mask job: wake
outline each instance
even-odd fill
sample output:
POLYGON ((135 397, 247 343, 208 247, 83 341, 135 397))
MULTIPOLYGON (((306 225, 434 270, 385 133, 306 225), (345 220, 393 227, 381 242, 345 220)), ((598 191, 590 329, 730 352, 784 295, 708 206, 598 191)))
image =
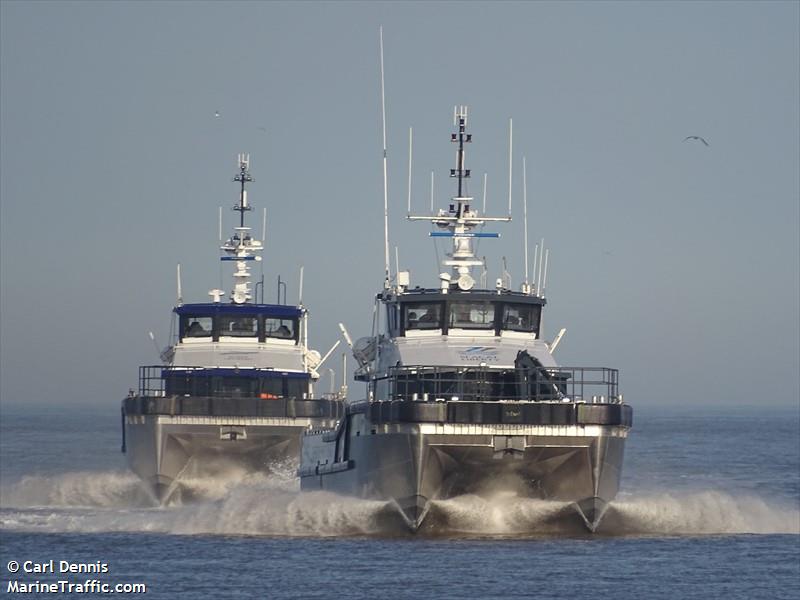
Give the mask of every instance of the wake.
MULTIPOLYGON (((658 493, 612 502, 596 534, 602 536, 673 536, 749 534, 800 534, 800 510, 778 502, 770 502, 755 496, 735 496, 726 492, 708 490, 681 494, 658 493)), ((499 495, 489 499, 472 496, 464 496, 434 503, 437 520, 443 521, 442 529, 457 532, 491 535, 585 535, 586 531, 573 507, 566 503, 499 495)))
POLYGON ((386 531, 387 514, 391 514, 388 503, 339 496, 325 492, 300 493, 297 478, 279 470, 269 475, 233 469, 223 474, 182 480, 180 499, 166 507, 158 506, 138 477, 126 471, 74 472, 52 477, 30 476, 9 487, 0 488, 0 530, 51 532, 147 532, 175 534, 265 535, 280 536, 334 536, 377 535, 386 531))
POLYGON ((706 534, 789 534, 800 535, 800 510, 785 503, 769 502, 757 496, 749 495, 736 496, 721 491, 702 491, 688 494, 659 494, 613 503, 601 527, 603 532, 626 534, 681 535, 706 534))
MULTIPOLYGON (((301 493, 292 468, 266 475, 232 468, 215 476, 183 479, 181 499, 167 507, 157 506, 137 477, 126 471, 74 472, 53 477, 29 476, 12 485, 0 488, 0 530, 55 532, 149 532, 169 534, 193 534, 310 537, 410 535, 403 529, 390 503, 339 496, 325 492, 301 493)), ((800 508, 788 500, 769 500, 753 495, 737 495, 713 489, 690 492, 653 492, 617 500, 609 507, 596 536, 676 536, 754 534, 800 534, 800 508)), ((487 496, 468 495, 432 502, 430 514, 417 536, 500 536, 505 537, 568 536, 588 536, 575 510, 567 503, 522 498, 511 492, 487 496)))
POLYGON ((14 485, 0 487, 0 505, 4 508, 69 507, 143 507, 152 504, 152 500, 136 476, 128 471, 107 471, 101 472, 77 471, 51 477, 39 476, 26 476, 14 485))

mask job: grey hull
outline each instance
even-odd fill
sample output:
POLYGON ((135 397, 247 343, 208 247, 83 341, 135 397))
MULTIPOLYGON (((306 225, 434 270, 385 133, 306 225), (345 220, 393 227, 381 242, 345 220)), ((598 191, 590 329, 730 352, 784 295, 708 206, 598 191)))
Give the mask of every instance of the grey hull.
MULTIPOLYGON (((182 493, 181 478, 215 476, 232 466, 250 471, 270 472, 272 465, 280 463, 290 468, 297 465, 301 432, 310 426, 320 424, 320 419, 298 418, 270 418, 244 417, 228 418, 198 416, 194 417, 161 415, 129 415, 124 422, 128 465, 146 484, 156 501, 163 504, 180 497, 182 493)), ((327 420, 322 423, 331 426, 332 422, 327 420)))
POLYGON ((541 427, 511 431, 501 427, 454 427, 465 433, 426 433, 427 425, 403 424, 393 432, 385 431, 350 437, 339 459, 312 468, 315 441, 318 452, 324 452, 325 443, 320 436, 305 436, 304 441, 304 459, 300 472, 302 490, 327 490, 341 494, 387 500, 396 505, 410 531, 418 530, 428 514, 431 501, 450 498, 466 493, 480 493, 511 485, 519 496, 570 502, 589 531, 596 531, 608 504, 618 493, 626 430, 616 427, 594 427, 595 436, 585 428, 541 427))

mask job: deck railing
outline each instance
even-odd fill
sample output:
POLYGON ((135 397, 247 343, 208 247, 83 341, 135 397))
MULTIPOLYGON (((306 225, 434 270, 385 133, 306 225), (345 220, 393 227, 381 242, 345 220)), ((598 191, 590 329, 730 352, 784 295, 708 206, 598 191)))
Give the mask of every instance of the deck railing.
POLYGON ((163 397, 171 395, 213 397, 258 397, 264 399, 276 399, 280 397, 289 397, 304 398, 307 393, 308 375, 301 373, 283 373, 270 369, 250 369, 191 367, 168 368, 162 365, 140 366, 138 393, 139 397, 163 397), (290 383, 284 389, 282 380, 288 378, 290 383), (267 385, 267 380, 273 385, 267 385))
POLYGON ((139 378, 138 395, 141 397, 161 397, 165 396, 165 381, 162 376, 163 366, 143 366, 139 368, 139 378))
POLYGON ((390 398, 394 400, 429 400, 498 401, 502 400, 521 401, 568 401, 594 403, 621 403, 622 398, 618 391, 618 370, 609 368, 575 367, 496 369, 484 367, 444 366, 403 366, 390 368, 388 376, 375 380, 388 382, 390 398))

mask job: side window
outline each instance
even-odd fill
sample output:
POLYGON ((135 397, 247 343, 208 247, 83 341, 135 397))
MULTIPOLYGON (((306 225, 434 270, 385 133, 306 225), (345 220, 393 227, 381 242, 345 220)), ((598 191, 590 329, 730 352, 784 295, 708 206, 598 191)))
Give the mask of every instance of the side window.
POLYGON ((296 339, 296 319, 291 319, 275 318, 267 317, 265 320, 265 335, 267 338, 286 339, 291 340, 296 339))
POLYGON ((391 304, 386 306, 387 314, 387 320, 390 332, 393 335, 397 334, 397 331, 399 327, 398 318, 398 308, 396 304, 391 304))
POLYGON ((212 335, 213 326, 212 317, 204 316, 187 316, 182 319, 183 328, 182 337, 194 338, 211 337, 212 335))
POLYGON ((223 315, 219 317, 219 336, 242 337, 258 337, 258 320, 256 316, 250 315, 235 316, 229 315, 223 315))
POLYGON ((438 302, 432 302, 426 303, 420 302, 418 303, 405 303, 403 306, 403 318, 406 330, 417 330, 442 329, 442 303, 438 302))

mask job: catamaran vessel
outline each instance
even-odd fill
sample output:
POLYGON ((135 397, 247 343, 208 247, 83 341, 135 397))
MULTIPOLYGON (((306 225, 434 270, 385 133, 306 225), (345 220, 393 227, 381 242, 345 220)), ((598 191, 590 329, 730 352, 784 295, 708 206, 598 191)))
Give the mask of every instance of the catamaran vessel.
POLYGON ((449 174, 457 183, 457 193, 446 208, 427 216, 408 216, 410 220, 431 222, 431 236, 453 241, 437 288, 411 287, 409 271, 390 274, 387 259, 386 284, 375 300, 383 324, 351 346, 358 365, 354 379, 366 383, 366 399, 347 403, 345 413, 335 428, 312 429, 302 435, 301 490, 328 490, 335 493, 389 501, 413 533, 424 523, 432 502, 474 492, 479 495, 510 485, 519 497, 557 500, 573 507, 587 528, 594 532, 619 488, 625 441, 632 423, 632 410, 618 390, 618 371, 610 368, 562 367, 553 356, 564 329, 550 344, 541 337, 541 314, 546 302, 542 277, 542 248, 537 248, 539 268, 532 284, 525 280, 519 292, 511 289, 506 277, 497 280, 494 289, 477 286, 470 269, 485 266, 473 249, 473 240, 499 236, 482 230, 486 223, 511 221, 511 217, 491 217, 479 213, 466 188, 471 172, 465 168, 465 146, 472 138, 466 132, 467 110, 462 106, 455 111, 452 141, 457 144, 457 165, 449 174))
MULTIPOLYGON (((245 214, 253 209, 247 198, 246 184, 254 180, 249 171, 249 155, 238 156, 238 172, 233 180, 239 184, 239 199, 233 209, 239 213, 239 222, 232 235, 221 247, 221 261, 235 263, 234 283, 229 302, 223 302, 224 290, 211 289, 212 302, 182 303, 178 274, 178 303, 173 309, 172 344, 161 354, 162 364, 140 367, 138 391, 132 390, 122 403, 122 449, 132 470, 145 482, 157 501, 165 503, 181 496, 181 479, 216 474, 231 466, 269 472, 271 465, 287 461, 298 463, 300 433, 307 428, 332 427, 341 416, 344 407, 340 397, 315 398, 313 389, 324 357, 308 346, 308 310, 302 305, 288 305, 280 302, 280 279, 277 304, 254 303, 249 264, 261 260, 262 242, 253 238, 250 227, 245 226, 245 214)), ((260 283, 263 296, 263 276, 260 283)))

